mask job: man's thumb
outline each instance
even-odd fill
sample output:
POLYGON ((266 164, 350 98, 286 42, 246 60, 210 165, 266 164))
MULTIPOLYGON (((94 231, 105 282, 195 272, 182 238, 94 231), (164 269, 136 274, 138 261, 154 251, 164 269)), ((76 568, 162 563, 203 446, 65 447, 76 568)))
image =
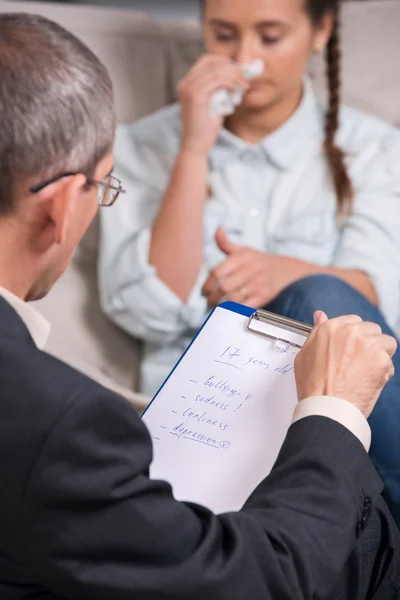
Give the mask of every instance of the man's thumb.
POLYGON ((314 314, 314 330, 318 329, 324 322, 328 321, 328 318, 326 314, 322 311, 316 311, 314 314))
POLYGON ((307 339, 303 347, 305 347, 310 344, 313 340, 320 326, 324 323, 329 320, 326 314, 322 311, 315 311, 313 316, 314 320, 314 326, 307 339))
POLYGON ((219 228, 216 233, 215 238, 217 244, 219 248, 222 252, 228 256, 237 250, 239 246, 229 241, 229 240, 225 232, 222 228, 219 228))

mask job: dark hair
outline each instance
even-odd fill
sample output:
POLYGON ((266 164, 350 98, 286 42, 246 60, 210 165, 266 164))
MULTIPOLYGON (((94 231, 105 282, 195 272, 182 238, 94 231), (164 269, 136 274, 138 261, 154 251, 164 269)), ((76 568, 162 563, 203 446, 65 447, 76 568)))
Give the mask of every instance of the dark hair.
MULTIPOLYGON (((338 215, 346 215, 351 212, 353 197, 353 186, 346 167, 344 151, 336 145, 335 141, 339 123, 339 117, 341 93, 341 55, 340 32, 340 16, 341 0, 304 0, 308 12, 314 25, 319 26, 326 15, 332 14, 334 21, 333 31, 326 50, 327 74, 329 97, 328 109, 326 114, 324 147, 337 197, 338 215)), ((202 11, 204 11, 205 0, 201 0, 202 11)))
POLYGON ((353 186, 346 167, 344 151, 336 145, 335 140, 339 124, 339 120, 341 93, 341 54, 340 31, 340 16, 341 0, 306 0, 307 9, 315 25, 319 25, 324 17, 328 14, 332 14, 334 21, 332 34, 327 46, 326 55, 329 101, 325 124, 325 151, 330 168, 337 198, 338 210, 339 215, 347 215, 351 213, 353 197, 353 186))
POLYGON ((112 149, 116 123, 112 85, 108 72, 95 55, 78 39, 60 26, 40 16, 21 13, 9 14, 0 14, 0 113, 2 117, 2 126, 0 138, 0 216, 9 213, 14 207, 17 184, 52 176, 60 172, 81 172, 91 179, 99 161, 112 149))

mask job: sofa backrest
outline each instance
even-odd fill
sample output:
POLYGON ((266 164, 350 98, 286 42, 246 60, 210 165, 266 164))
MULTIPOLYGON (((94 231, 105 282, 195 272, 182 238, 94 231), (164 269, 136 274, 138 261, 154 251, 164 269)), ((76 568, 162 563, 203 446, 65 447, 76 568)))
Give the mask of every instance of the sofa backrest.
MULTIPOLYGON (((376 0, 362 2, 358 1, 345 3, 343 7, 343 101, 349 105, 381 117, 400 127, 400 71, 399 67, 400 53, 400 38, 399 34, 400 18, 400 0, 376 0)), ((315 76, 317 88, 324 89, 324 63, 320 60, 316 63, 315 76)))
POLYGON ((176 38, 176 43, 182 49, 183 63, 188 64, 200 51, 199 34, 197 24, 185 26, 164 23, 144 13, 133 11, 103 8, 85 5, 71 5, 42 2, 6 1, 0 0, 0 12, 25 12, 41 14, 59 23, 83 40, 99 57, 109 69, 114 83, 118 115, 120 122, 127 122, 154 111, 171 101, 174 71, 171 67, 169 43, 170 38, 176 38), (196 49, 190 51, 191 44, 196 49))

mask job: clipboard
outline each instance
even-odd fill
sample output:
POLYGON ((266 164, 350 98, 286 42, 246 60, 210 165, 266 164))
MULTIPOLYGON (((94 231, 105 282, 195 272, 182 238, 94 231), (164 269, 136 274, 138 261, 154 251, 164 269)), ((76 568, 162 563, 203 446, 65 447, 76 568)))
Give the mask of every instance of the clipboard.
POLYGON ((248 331, 258 334, 281 344, 288 344, 296 348, 301 349, 302 345, 298 343, 294 342, 292 338, 288 339, 281 337, 274 336, 273 334, 263 331, 256 327, 256 323, 268 324, 279 327, 291 334, 300 335, 308 337, 312 330, 312 326, 296 321, 286 317, 280 316, 262 309, 257 309, 250 317, 247 327, 248 331))
POLYGON ((201 503, 217 513, 240 509, 251 493, 268 474, 274 463, 290 425, 297 398, 294 377, 294 359, 312 330, 311 326, 262 310, 255 310, 243 305, 227 302, 213 310, 142 416, 153 439, 154 458, 151 469, 152 478, 169 481, 178 500, 201 503))

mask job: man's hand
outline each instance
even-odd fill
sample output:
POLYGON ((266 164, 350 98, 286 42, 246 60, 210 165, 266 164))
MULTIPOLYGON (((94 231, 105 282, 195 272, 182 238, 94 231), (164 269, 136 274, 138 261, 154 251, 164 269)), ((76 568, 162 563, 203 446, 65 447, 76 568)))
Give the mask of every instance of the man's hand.
POLYGON ((303 348, 296 358, 295 367, 296 382, 299 401, 312 396, 334 396, 349 401, 361 411, 367 419, 371 414, 383 388, 395 373, 392 359, 398 345, 394 338, 383 334, 381 328, 376 324, 362 321, 360 317, 349 315, 329 320, 323 312, 317 312, 314 317, 315 321, 314 328, 303 348))
POLYGON ((210 275, 203 288, 203 292, 208 301, 208 305, 213 308, 225 299, 240 303, 244 303, 253 308, 259 308, 266 305, 274 299, 287 285, 303 276, 301 267, 302 261, 282 256, 267 254, 229 241, 224 230, 218 229, 216 236, 216 241, 219 248, 228 257, 223 262, 211 271, 210 275))

